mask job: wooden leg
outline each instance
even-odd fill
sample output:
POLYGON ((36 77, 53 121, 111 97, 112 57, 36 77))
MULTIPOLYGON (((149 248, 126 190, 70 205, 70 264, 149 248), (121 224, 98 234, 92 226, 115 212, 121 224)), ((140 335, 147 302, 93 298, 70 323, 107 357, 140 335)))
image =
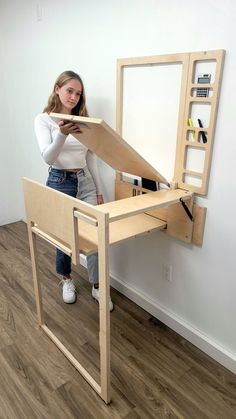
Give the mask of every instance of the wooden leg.
POLYGON ((37 257, 36 238, 34 233, 33 235, 32 228, 32 223, 28 223, 28 230, 29 242, 31 258, 32 268, 33 277, 34 289, 36 301, 36 307, 38 318, 39 325, 41 326, 44 324, 44 320, 42 302, 41 287, 40 282, 38 278, 38 262, 37 257))
POLYGON ((73 356, 54 334, 44 323, 42 299, 40 282, 38 272, 38 266, 36 242, 36 234, 32 231, 33 223, 28 223, 28 230, 30 250, 31 257, 36 306, 39 324, 44 331, 69 360, 88 382, 104 401, 108 404, 110 401, 110 316, 109 305, 110 289, 109 266, 109 214, 100 214, 98 222, 98 236, 99 276, 99 289, 100 293, 99 314, 100 330, 99 334, 100 352, 100 386, 73 356))
POLYGON ((100 334, 99 332, 100 348, 100 363, 101 385, 101 396, 107 405, 110 401, 110 316, 109 305, 110 289, 109 266, 109 214, 101 214, 98 221, 98 247, 99 269, 99 293, 100 297, 99 306, 100 334))

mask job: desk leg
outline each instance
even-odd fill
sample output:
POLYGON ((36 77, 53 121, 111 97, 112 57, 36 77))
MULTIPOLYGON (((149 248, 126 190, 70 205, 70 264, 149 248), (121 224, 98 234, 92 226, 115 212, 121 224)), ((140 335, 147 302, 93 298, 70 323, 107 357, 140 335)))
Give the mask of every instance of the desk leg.
POLYGON ((38 263, 37 256, 36 241, 36 237, 34 233, 32 232, 32 228, 33 224, 31 223, 32 222, 28 223, 28 232, 30 249, 32 268, 33 277, 34 289, 36 301, 36 306, 38 318, 39 325, 41 326, 44 324, 44 320, 42 303, 42 299, 40 282, 38 278, 38 263))
POLYGON ((100 363, 101 385, 101 398, 108 404, 110 401, 110 318, 109 303, 110 289, 109 266, 109 214, 100 214, 98 220, 98 249, 99 271, 99 290, 100 296, 99 309, 100 331, 99 335, 100 349, 100 363))
POLYGON ((100 353, 100 385, 98 384, 73 356, 44 323, 43 306, 42 302, 41 287, 39 277, 36 242, 36 237, 32 230, 33 223, 28 223, 28 230, 30 250, 32 267, 34 287, 36 302, 36 306, 39 324, 45 332, 89 383, 105 402, 107 405, 110 401, 110 318, 109 303, 110 289, 109 266, 109 214, 100 214, 98 220, 98 239, 99 277, 100 302, 99 307, 99 315, 100 329, 99 333, 100 353))

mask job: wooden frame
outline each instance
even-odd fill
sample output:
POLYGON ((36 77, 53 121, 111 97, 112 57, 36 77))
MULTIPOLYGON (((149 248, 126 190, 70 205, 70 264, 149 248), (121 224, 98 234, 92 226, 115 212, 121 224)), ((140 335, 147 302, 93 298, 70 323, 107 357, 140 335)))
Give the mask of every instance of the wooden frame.
POLYGON ((179 125, 178 133, 176 159, 174 180, 178 182, 179 187, 187 188, 200 195, 206 195, 208 187, 213 147, 214 135, 215 131, 217 114, 222 77, 225 51, 223 50, 217 50, 215 51, 207 51, 192 53, 189 54, 188 76, 187 80, 186 91, 184 106, 181 110, 181 114, 183 115, 183 119, 179 125), (209 120, 209 126, 203 129, 195 125, 191 129, 187 123, 191 110, 192 104, 209 104, 211 108, 209 120), (194 79, 196 64, 203 61, 207 62, 212 61, 216 61, 216 68, 214 81, 208 85, 204 85, 196 84, 194 79), (187 153, 190 147, 196 150, 202 150, 205 154, 203 172, 195 172, 186 168, 187 153), (211 89, 212 97, 193 97, 193 90, 199 88, 204 87, 211 89), (201 186, 196 186, 189 184, 185 178, 186 175, 201 179, 201 186), (199 134, 203 130, 207 136, 207 143, 204 144, 199 142, 199 134), (189 131, 194 129, 195 134, 195 139, 192 143, 187 139, 189 131))
POLYGON ((213 144, 219 98, 222 76, 225 50, 216 50, 214 51, 206 51, 190 53, 185 53, 139 57, 126 58, 117 60, 117 87, 116 130, 122 136, 123 104, 124 72, 125 67, 132 67, 169 64, 182 64, 182 69, 181 92, 179 104, 178 130, 177 134, 176 155, 173 183, 174 182, 180 187, 194 192, 200 195, 206 195, 209 178, 213 144), (187 134, 190 130, 187 122, 190 116, 191 107, 193 103, 209 103, 211 107, 209 127, 203 129, 207 135, 207 143, 203 144, 198 141, 198 134, 203 130, 195 125, 192 129, 196 132, 196 140, 190 143, 187 139, 187 134), (195 84, 194 79, 195 71, 197 62, 207 62, 209 61, 216 61, 216 69, 214 82, 208 85, 195 84), (186 162, 187 150, 191 147, 197 150, 203 150, 205 154, 203 173, 197 173, 186 168, 186 162), (192 93, 194 89, 200 88, 205 87, 211 89, 212 93, 212 97, 200 98, 194 97, 192 93), (200 187, 195 186, 189 183, 185 179, 186 174, 201 179, 202 183, 200 187))
MULTIPOLYGON (((109 250, 108 243, 109 232, 108 215, 106 211, 99 211, 97 208, 32 181, 23 178, 23 182, 29 239, 37 312, 39 325, 50 338, 107 404, 110 400, 110 328, 109 305, 109 259, 108 254, 109 250), (78 264, 79 250, 83 244, 83 240, 79 244, 79 218, 81 213, 83 220, 81 223, 91 223, 97 231, 98 239, 99 270, 100 286, 100 308, 99 312, 100 326, 100 371, 101 381, 99 385, 93 378, 46 325, 44 319, 43 306, 37 256, 36 237, 37 235, 61 250, 72 258, 73 263, 78 264), (47 209, 45 210, 45 202, 47 202, 47 209), (64 223, 60 222, 63 218, 64 223)), ((85 248, 88 249, 88 246, 85 239, 85 248)), ((90 248, 93 252, 96 246, 90 248)))
POLYGON ((186 201, 192 198, 192 193, 178 189, 174 190, 157 192, 124 199, 120 201, 115 201, 95 207, 57 191, 25 178, 23 182, 27 220, 36 304, 39 325, 106 403, 110 403, 110 324, 109 301, 109 246, 153 231, 166 228, 166 222, 150 216, 146 212, 172 204, 177 203, 181 197, 186 201), (99 307, 100 331, 99 337, 100 351, 100 383, 96 382, 93 378, 46 325, 44 319, 40 280, 37 258, 36 236, 37 235, 69 255, 77 264, 79 252, 87 254, 98 250, 99 262, 100 301, 99 307), (43 205, 47 202, 46 211, 43 205), (60 223, 63 216, 64 223, 60 223))
MULTIPOLYGON (((74 134, 74 137, 96 154, 103 160, 117 171, 116 188, 116 201, 119 194, 119 199, 146 193, 150 191, 135 187, 129 183, 125 183, 121 179, 120 173, 124 171, 127 173, 134 174, 141 177, 145 177, 164 184, 169 187, 171 186, 164 177, 148 163, 120 137, 120 135, 107 125, 103 120, 99 119, 70 115, 66 115, 51 113, 50 116, 57 123, 61 120, 69 120, 82 126, 83 134, 74 134)), ((203 211, 204 216, 200 216, 201 212, 198 206, 194 203, 193 197, 189 206, 190 211, 195 213, 195 217, 194 221, 188 217, 184 211, 180 202, 176 203, 175 207, 170 207, 165 211, 165 215, 163 218, 163 210, 157 210, 148 213, 150 216, 165 222, 167 226, 165 232, 169 235, 187 243, 202 245, 205 219, 205 211, 203 211)), ((177 183, 172 182, 171 189, 177 189, 177 183)), ((88 237, 93 233, 90 231, 88 237)), ((168 205, 167 199, 166 205, 168 205)))

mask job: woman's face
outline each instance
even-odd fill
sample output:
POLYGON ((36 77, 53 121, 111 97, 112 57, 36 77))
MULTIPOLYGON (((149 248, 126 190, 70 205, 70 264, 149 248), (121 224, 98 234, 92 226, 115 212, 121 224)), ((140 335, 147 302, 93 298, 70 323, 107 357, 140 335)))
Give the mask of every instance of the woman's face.
POLYGON ((82 93, 82 87, 81 83, 77 80, 75 79, 71 79, 61 87, 57 86, 56 85, 55 91, 58 95, 61 103, 61 107, 60 112, 66 114, 70 114, 72 110, 78 103, 80 99, 80 97, 82 93))

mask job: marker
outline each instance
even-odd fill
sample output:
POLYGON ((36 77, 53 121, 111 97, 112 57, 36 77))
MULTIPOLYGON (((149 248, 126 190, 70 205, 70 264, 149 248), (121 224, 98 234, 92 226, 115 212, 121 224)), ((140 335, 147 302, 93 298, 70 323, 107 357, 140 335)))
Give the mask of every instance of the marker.
MULTIPOLYGON (((191 118, 189 118, 188 121, 188 125, 191 127, 193 127, 193 123, 191 118)), ((195 130, 191 131, 193 138, 195 138, 195 131, 193 131, 195 130)))
MULTIPOLYGON (((202 131, 200 131, 201 136, 203 141, 203 143, 207 143, 207 138, 204 132, 202 131)), ((203 128, 203 125, 200 119, 198 119, 198 121, 199 127, 203 128)))

